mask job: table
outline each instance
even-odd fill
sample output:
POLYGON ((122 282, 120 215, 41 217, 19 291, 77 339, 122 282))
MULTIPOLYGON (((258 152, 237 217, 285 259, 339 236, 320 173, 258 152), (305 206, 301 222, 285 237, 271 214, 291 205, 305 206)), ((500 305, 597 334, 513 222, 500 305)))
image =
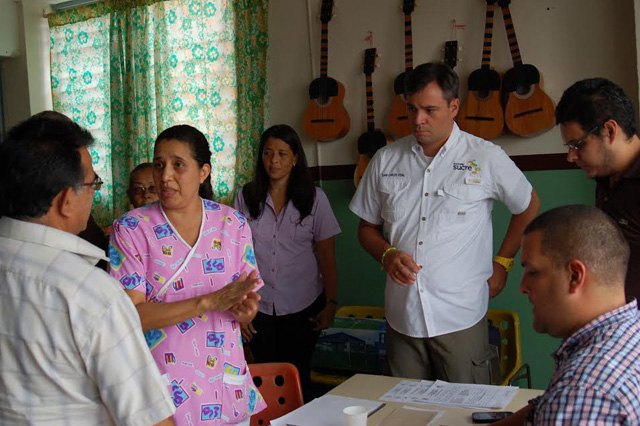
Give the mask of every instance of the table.
MULTIPOLYGON (((400 381, 405 379, 400 378, 365 374, 356 374, 345 382, 331 390, 329 394, 373 400, 377 400, 400 381)), ((375 426, 391 413, 393 409, 407 405, 435 410, 444 411, 443 416, 436 420, 435 424, 451 426, 464 425, 472 425, 471 413, 483 410, 457 408, 419 404, 391 402, 385 402, 386 406, 371 416, 368 421, 368 426, 375 426)), ((505 410, 514 412, 525 406, 528 400, 541 394, 545 391, 532 389, 520 389, 505 410)))

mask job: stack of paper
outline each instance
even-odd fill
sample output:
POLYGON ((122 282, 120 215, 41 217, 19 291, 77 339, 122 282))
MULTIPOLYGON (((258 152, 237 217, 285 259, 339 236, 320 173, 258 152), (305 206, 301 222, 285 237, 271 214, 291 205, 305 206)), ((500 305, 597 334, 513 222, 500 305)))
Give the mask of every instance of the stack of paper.
POLYGON ((384 401, 410 402, 421 404, 468 408, 493 409, 504 409, 517 393, 518 388, 514 387, 468 384, 450 383, 438 380, 434 383, 425 381, 402 381, 380 398, 384 401))
POLYGON ((345 423, 345 417, 343 413, 343 409, 349 406, 360 405, 368 408, 370 414, 384 404, 378 401, 375 401, 330 395, 325 395, 321 397, 313 400, 307 404, 288 414, 277 419, 271 420, 272 426, 343 426, 345 423))

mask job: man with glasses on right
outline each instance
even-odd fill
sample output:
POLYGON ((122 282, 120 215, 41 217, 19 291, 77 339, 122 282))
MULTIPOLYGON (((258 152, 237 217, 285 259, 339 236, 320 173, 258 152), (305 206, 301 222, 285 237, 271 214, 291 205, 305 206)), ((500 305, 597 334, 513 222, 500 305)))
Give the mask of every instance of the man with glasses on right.
POLYGON ((603 210, 618 224, 630 246, 631 252, 625 286, 627 297, 634 297, 640 300, 640 139, 637 134, 637 117, 632 103, 621 87, 604 78, 591 78, 576 82, 564 92, 556 110, 556 121, 559 125, 564 144, 568 149, 567 160, 576 164, 583 169, 588 177, 596 180, 596 206, 603 210))

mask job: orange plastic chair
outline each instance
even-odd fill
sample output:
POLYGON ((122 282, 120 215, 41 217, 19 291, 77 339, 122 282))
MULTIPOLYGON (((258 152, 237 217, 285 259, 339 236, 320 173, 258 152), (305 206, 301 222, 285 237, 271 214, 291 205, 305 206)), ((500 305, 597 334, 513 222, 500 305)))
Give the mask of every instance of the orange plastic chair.
POLYGON ((251 426, 265 426, 269 425, 271 420, 278 418, 298 408, 303 405, 303 395, 298 370, 293 364, 287 363, 258 363, 254 364, 249 364, 249 369, 253 378, 254 383, 267 404, 267 409, 253 415, 250 422, 251 426))

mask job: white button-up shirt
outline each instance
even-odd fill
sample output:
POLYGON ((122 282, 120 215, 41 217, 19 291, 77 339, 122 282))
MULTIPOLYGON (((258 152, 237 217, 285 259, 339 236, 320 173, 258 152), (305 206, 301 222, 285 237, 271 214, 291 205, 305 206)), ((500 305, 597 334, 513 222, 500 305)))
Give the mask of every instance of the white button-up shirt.
POLYGON ((0 424, 15 425, 152 425, 170 416, 176 411, 167 389, 144 339, 137 311, 119 283, 105 272, 93 266, 105 254, 102 250, 72 234, 43 225, 1 217, 0 222, 0 310, 2 317, 0 324, 0 424))
POLYGON ((492 274, 493 241, 492 218, 493 200, 501 200, 513 214, 522 213, 530 203, 532 187, 523 174, 500 147, 462 131, 455 125, 448 140, 433 159, 426 157, 414 136, 410 135, 378 151, 370 163, 349 207, 357 215, 368 222, 382 226, 390 244, 409 254, 422 268, 417 275, 415 283, 404 287, 397 284, 387 275, 385 295, 386 316, 389 323, 397 332, 413 337, 433 337, 469 328, 478 322, 486 313, 488 305, 488 279, 492 274))

